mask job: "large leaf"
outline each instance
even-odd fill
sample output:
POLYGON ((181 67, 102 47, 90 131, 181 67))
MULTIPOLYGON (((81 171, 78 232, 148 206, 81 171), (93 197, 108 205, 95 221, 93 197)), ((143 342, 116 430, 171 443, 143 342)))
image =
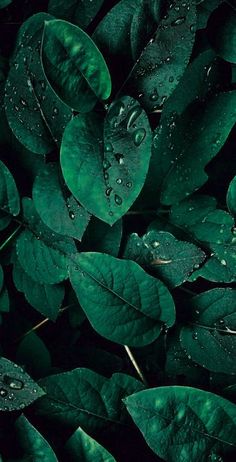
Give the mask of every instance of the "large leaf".
POLYGON ((60 172, 57 163, 47 163, 40 171, 34 182, 33 191, 33 198, 36 209, 40 217, 45 224, 54 231, 60 234, 72 237, 76 239, 81 240, 89 221, 90 217, 84 208, 80 206, 67 189, 60 175, 60 172))
POLYGON ((162 282, 150 276, 134 262, 126 260, 120 260, 108 255, 96 253, 81 253, 76 258, 71 266, 70 273, 70 279, 79 301, 94 329, 101 335, 115 342, 132 346, 142 346, 153 342, 159 335, 164 324, 171 327, 175 321, 175 310, 173 300, 168 290, 162 282))
POLYGON ((77 25, 83 29, 87 27, 94 18, 100 9, 104 1, 105 0, 90 0, 89 2, 82 0, 67 0, 66 2, 63 0, 49 0, 48 9, 49 13, 56 17, 69 21, 77 25))
POLYGON ((20 203, 19 194, 16 186, 15 181, 11 173, 4 163, 0 160, 0 230, 1 230, 8 226, 11 220, 11 216, 18 216, 20 209, 20 203))
POLYGON ((60 145, 62 134, 66 125, 70 119, 72 114, 68 107, 63 104, 48 84, 43 71, 39 53, 41 44, 44 21, 52 17, 44 13, 40 13, 28 19, 23 25, 20 31, 15 53, 6 84, 5 93, 5 109, 8 122, 11 129, 16 137, 26 148, 35 153, 40 154, 46 154, 60 145))
POLYGON ((224 2, 221 6, 214 11, 210 18, 208 25, 208 33, 210 41, 217 54, 226 60, 232 63, 236 63, 236 52, 235 48, 236 30, 236 11, 224 2))
POLYGON ((128 397, 125 401, 127 408, 136 424, 141 431, 147 443, 155 453, 166 461, 173 462, 207 462, 212 454, 226 454, 236 447, 236 406, 228 401, 212 393, 188 387, 170 386, 145 390, 128 397))
POLYGON ((208 178, 205 168, 212 158, 214 158, 224 144, 229 134, 235 123, 236 112, 235 108, 236 102, 236 91, 230 91, 225 93, 221 93, 213 97, 205 104, 204 111, 196 114, 192 114, 191 106, 179 117, 174 117, 172 124, 165 133, 165 151, 159 151, 160 148, 159 139, 162 135, 162 126, 159 132, 154 137, 154 150, 156 149, 163 158, 162 165, 162 173, 163 179, 161 187, 161 202, 166 205, 170 205, 176 203, 192 193, 202 186, 208 178))
POLYGON ((205 258, 204 252, 196 246, 194 244, 177 240, 170 232, 151 230, 141 238, 135 233, 130 235, 125 248, 124 258, 131 259, 142 265, 146 266, 153 270, 157 275, 162 280, 166 283, 168 287, 175 287, 185 282, 190 274, 197 268, 198 268, 205 258))
POLYGON ((111 81, 109 72, 103 57, 93 41, 82 29, 65 21, 59 20, 45 21, 45 24, 42 52, 42 56, 45 73, 51 85, 62 100, 71 107, 80 112, 89 112, 94 106, 98 100, 105 100, 110 97, 111 89, 111 81))
POLYGON ((197 363, 213 372, 219 372, 229 374, 236 374, 236 302, 236 290, 216 288, 192 298, 189 303, 191 311, 191 320, 189 325, 183 327, 180 335, 181 345, 189 356, 197 363))
POLYGON ((76 252, 76 248, 72 239, 52 232, 47 226, 43 224, 34 207, 33 201, 28 198, 24 198, 23 203, 25 221, 28 225, 26 229, 21 233, 17 240, 16 249, 19 262, 26 273, 36 282, 40 284, 55 284, 60 282, 68 277, 68 257, 72 255, 76 252))
POLYGON ((20 459, 25 461, 30 460, 34 462, 57 462, 58 460, 54 452, 47 441, 31 423, 27 419, 23 414, 16 420, 15 424, 18 440, 20 443, 21 447, 24 451, 24 459, 20 459))
POLYGON ((28 273, 26 273, 17 259, 14 263, 13 272, 13 280, 17 290, 24 293, 26 299, 30 304, 32 306, 43 315, 52 320, 55 321, 57 317, 65 294, 65 290, 63 285, 57 285, 41 284, 32 279, 28 273))
POLYGON ((103 125, 103 120, 101 116, 95 113, 75 117, 68 125, 64 134, 61 150, 61 167, 67 186, 78 201, 91 213, 109 224, 115 223, 120 217, 126 213, 140 192, 146 178, 151 151, 151 131, 148 119, 144 111, 137 102, 129 97, 124 97, 111 105, 103 125))
POLYGON ((37 403, 37 412, 49 419, 76 429, 79 425, 88 432, 101 428, 108 428, 108 426, 125 423, 127 419, 126 412, 121 400, 126 396, 142 389, 144 385, 135 379, 125 374, 114 374, 108 379, 88 369, 82 368, 78 368, 69 372, 53 375, 41 380, 40 384, 46 392, 46 396, 37 403))
POLYGON ((232 180, 229 186, 227 193, 227 204, 228 208, 232 215, 236 218, 236 175, 232 180))
POLYGON ((155 33, 160 21, 163 7, 161 0, 141 0, 135 9, 131 24, 130 33, 130 39, 131 45, 132 55, 134 62, 138 59, 144 48, 154 33, 155 33))
POLYGON ((67 453, 69 457, 69 462, 78 462, 78 460, 85 462, 115 462, 115 460, 111 454, 102 446, 95 440, 79 427, 70 438, 67 442, 65 448, 67 453))
POLYGON ((125 92, 134 96, 140 95, 142 104, 147 111, 153 111, 162 106, 177 85, 187 66, 191 53, 194 41, 196 18, 196 9, 195 2, 190 1, 182 2, 182 0, 175 1, 175 8, 172 8, 172 2, 168 2, 166 14, 160 23, 153 37, 147 44, 133 68, 125 88, 125 92))
POLYGON ((22 368, 7 359, 0 357, 0 411, 13 411, 22 409, 29 405, 37 399, 45 394, 43 390, 38 386, 22 368))

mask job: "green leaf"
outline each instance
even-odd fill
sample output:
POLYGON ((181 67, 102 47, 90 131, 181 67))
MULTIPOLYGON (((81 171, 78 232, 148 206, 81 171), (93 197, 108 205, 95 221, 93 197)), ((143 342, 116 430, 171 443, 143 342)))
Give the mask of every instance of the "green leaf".
POLYGON ((227 202, 227 206, 231 214, 236 218, 236 175, 232 180, 229 186, 227 193, 227 199, 226 197, 227 202))
POLYGON ((232 63, 236 63, 235 39, 236 35, 236 11, 224 2, 223 4, 213 12, 208 23, 208 34, 211 44, 215 50, 217 54, 227 61, 232 63))
POLYGON ((111 105, 103 125, 103 120, 101 116, 95 113, 75 117, 68 125, 64 134, 61 150, 61 167, 67 186, 78 201, 92 214, 111 225, 127 212, 140 192, 144 183, 148 168, 151 150, 151 131, 147 115, 137 102, 129 97, 124 97, 111 105), (93 179, 91 188, 91 178, 93 179))
POLYGON ((44 342, 36 333, 32 331, 23 337, 23 338, 19 344, 16 353, 16 358, 17 362, 27 368, 28 372, 35 377, 42 378, 40 377, 45 376, 50 373, 51 365, 51 356, 49 351, 44 342))
POLYGON ((92 432, 98 429, 104 428, 108 429, 111 425, 119 425, 126 422, 128 416, 122 402, 122 398, 143 388, 142 384, 134 378, 124 374, 114 374, 108 379, 88 369, 83 368, 79 368, 71 371, 59 374, 53 375, 41 380, 40 384, 47 394, 37 404, 37 413, 49 419, 70 427, 75 429, 80 425, 85 431, 92 432))
POLYGON ((236 374, 236 315, 235 311, 236 297, 236 290, 216 288, 193 297, 189 302, 191 313, 191 320, 189 325, 182 328, 180 336, 181 345, 189 356, 197 363, 211 371, 229 374, 236 374))
POLYGON ((14 363, 5 358, 1 357, 0 360, 0 371, 1 375, 0 384, 0 411, 13 411, 22 409, 34 402, 37 399, 45 394, 43 390, 37 385, 23 369, 14 363))
POLYGON ((0 160, 0 231, 7 227, 11 220, 11 216, 17 216, 20 211, 20 203, 19 194, 16 185, 15 181, 11 173, 4 163, 0 160))
POLYGON ((161 19, 162 8, 163 6, 161 0, 141 0, 135 9, 131 24, 130 33, 130 38, 133 61, 137 60, 142 52, 144 47, 148 42, 156 31, 158 25, 161 19))
POLYGON ((26 229, 21 233, 17 240, 16 247, 17 255, 20 264, 29 277, 39 284, 54 284, 64 281, 68 276, 68 257, 76 253, 76 248, 72 239, 52 232, 47 226, 43 224, 34 207, 33 201, 28 198, 24 198, 23 202, 24 216, 25 220, 28 225, 26 229))
POLYGON ((57 462, 58 460, 54 452, 47 441, 45 439, 33 425, 32 425, 23 414, 16 420, 15 425, 18 439, 22 448, 24 451, 25 460, 31 460, 34 462, 57 462))
POLYGON ((18 260, 14 261, 13 272, 13 280, 17 290, 24 293, 26 299, 30 304, 34 308, 44 316, 54 321, 56 320, 65 294, 65 290, 63 285, 57 285, 41 284, 35 281, 28 275, 20 264, 18 260))
POLYGON ((16 137, 26 148, 35 153, 40 154, 47 154, 60 145, 62 134, 66 125, 71 118, 72 113, 67 106, 63 104, 48 84, 43 71, 39 53, 41 44, 44 21, 52 17, 44 13, 40 13, 28 19, 20 31, 15 54, 10 70, 6 84, 5 91, 5 108, 8 124, 16 137))
POLYGON ((208 20, 211 14, 223 1, 224 0, 205 0, 199 4, 197 8, 197 29, 204 29, 207 25, 208 20))
POLYGON ((11 4, 12 0, 0 0, 0 9, 4 8, 11 4))
POLYGON ((73 23, 84 29, 88 26, 95 17, 103 4, 104 0, 90 0, 88 3, 83 0, 67 0, 66 2, 63 0, 49 0, 48 8, 48 12, 55 17, 63 19, 73 23))
POLYGON ((158 456, 169 462, 206 462, 213 453, 229 453, 236 445, 236 406, 228 401, 212 393, 198 389, 176 386, 166 386, 142 391, 126 398, 125 402, 128 410, 136 424, 142 433, 147 443, 158 456))
POLYGON ((115 462, 115 460, 111 454, 102 446, 95 440, 79 427, 73 434, 67 442, 65 448, 71 462, 76 462, 80 460, 84 462, 115 462))
POLYGON ((130 235, 125 248, 124 258, 132 259, 141 265, 147 266, 154 271, 157 276, 169 287, 172 288, 180 285, 185 282, 190 274, 197 268, 198 268, 205 258, 204 252, 193 244, 186 242, 177 240, 171 233, 162 231, 154 231, 150 231, 141 238, 135 233, 130 235))
POLYGON ((164 323, 170 327, 175 323, 175 310, 173 300, 168 290, 162 282, 150 276, 134 262, 126 260, 120 260, 108 255, 96 253, 79 253, 70 268, 70 280, 80 303, 94 329, 102 336, 117 343, 133 346, 143 346, 152 342, 159 336, 164 323))
POLYGON ((103 222, 95 218, 92 218, 83 239, 83 250, 88 251, 93 251, 105 253, 117 257, 119 252, 121 242, 122 234, 122 220, 118 220, 112 227, 103 222))
MULTIPOLYGON (((184 112, 180 117, 175 117, 166 137, 165 159, 162 163, 162 171, 163 179, 161 187, 161 202, 165 205, 171 205, 180 201, 201 187, 206 181, 208 177, 205 171, 205 167, 216 155, 223 146, 228 137, 235 122, 235 117, 236 91, 230 91, 225 93, 221 93, 213 97, 205 104, 204 111, 196 114, 192 114, 191 107, 184 112)), ((154 150, 159 148, 159 138, 162 128, 160 128, 160 132, 154 136, 154 150)))
POLYGON ((160 23, 155 34, 144 49, 134 66, 125 87, 126 94, 130 94, 136 97, 139 95, 141 103, 146 110, 150 112, 154 111, 161 107, 177 85, 179 80, 182 76, 187 65, 191 54, 194 41, 196 20, 196 8, 195 3, 189 0, 183 3, 181 0, 177 0, 173 9, 170 1, 166 14, 160 23))
POLYGON ((95 105, 98 99, 105 100, 109 98, 111 91, 111 80, 109 72, 103 57, 90 37, 80 28, 62 20, 53 20, 45 22, 42 51, 42 56, 45 73, 51 85, 62 100, 71 107, 80 112, 89 112, 95 105))
POLYGON ((78 202, 74 198, 67 189, 63 181, 60 176, 60 171, 58 165, 55 163, 49 163, 43 166, 35 180, 33 188, 33 198, 36 210, 42 220, 49 228, 58 233, 63 235, 72 237, 76 239, 81 240, 89 221, 90 217, 84 208, 80 206, 78 202))

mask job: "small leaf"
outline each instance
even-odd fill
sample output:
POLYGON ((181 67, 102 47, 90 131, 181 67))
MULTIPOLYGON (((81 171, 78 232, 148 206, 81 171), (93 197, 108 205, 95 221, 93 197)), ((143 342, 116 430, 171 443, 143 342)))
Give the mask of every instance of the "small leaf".
POLYGON ((111 91, 111 81, 109 72, 103 57, 90 37, 80 28, 62 20, 45 21, 45 26, 43 39, 42 56, 45 73, 51 85, 62 100, 72 108, 80 112, 88 112, 95 106, 97 99, 104 100, 109 98, 111 91))
POLYGON ((7 227, 11 220, 11 216, 17 216, 20 211, 20 203, 19 194, 16 186, 15 181, 11 173, 4 163, 0 160, 0 231, 7 227))
POLYGON ((67 0, 66 2, 63 0, 49 0, 48 8, 48 12, 55 17, 63 19, 73 23, 84 29, 88 26, 95 17, 103 4, 104 0, 90 0, 88 3, 83 0, 67 0))
POLYGON ((68 125, 64 134, 61 150, 61 165, 64 178, 68 187, 77 200, 92 214, 111 225, 127 212, 140 192, 146 177, 150 157, 151 145, 151 130, 147 116, 138 103, 129 97, 125 97, 113 103, 110 107, 103 126, 103 121, 101 116, 95 113, 75 117, 68 125), (93 184, 91 189, 91 178, 93 178, 93 184))
POLYGON ((182 328, 180 336, 181 345, 188 355, 197 363, 211 371, 229 374, 236 374, 236 315, 235 311, 236 303, 236 290, 216 288, 193 297, 189 303, 191 311, 191 318, 190 325, 182 328))
POLYGON ((168 290, 162 282, 150 276, 140 267, 132 261, 120 260, 108 255, 96 253, 80 253, 76 258, 70 268, 70 280, 80 303, 94 329, 101 335, 108 339, 118 343, 133 346, 143 346, 152 342, 159 336, 164 323, 168 326, 172 326, 175 321, 175 310, 173 300, 168 290))
POLYGON ((52 420, 75 429, 80 425, 88 432, 103 428, 108 428, 112 425, 119 425, 127 421, 127 416, 126 411, 122 403, 122 398, 136 391, 143 389, 143 384, 132 377, 124 374, 114 374, 108 379, 88 369, 83 368, 79 368, 71 371, 50 376, 41 380, 40 384, 47 393, 37 404, 37 413, 46 417, 47 419, 52 420))
POLYGON ((205 257, 204 252, 193 244, 178 240, 170 233, 162 231, 153 231, 150 231, 141 238, 139 238, 137 234, 131 234, 127 242, 124 255, 124 258, 128 258, 133 260, 142 265, 147 266, 154 271, 159 278, 170 288, 178 286, 185 282, 190 273, 202 263, 205 257))
POLYGON ((23 414, 16 420, 15 425, 18 439, 24 452, 25 460, 31 460, 34 462, 59 462, 54 452, 47 441, 45 439, 33 425, 32 425, 23 414))
POLYGON ((67 442, 65 446, 66 451, 69 457, 70 462, 78 462, 78 460, 85 462, 115 462, 115 460, 109 452, 95 440, 79 427, 73 434, 67 442))
POLYGON ((215 50, 217 54, 227 61, 232 63, 236 63, 235 38, 236 40, 236 11, 224 2, 213 12, 209 20, 208 25, 208 34, 211 44, 215 50))
POLYGON ((33 188, 33 198, 36 210, 42 220, 49 228, 58 233, 66 236, 81 240, 89 221, 90 216, 86 211, 74 198, 69 192, 60 177, 60 172, 57 163, 49 163, 43 166, 35 180, 33 188))
POLYGON ((22 409, 34 402, 37 399, 45 394, 43 390, 32 380, 28 374, 24 372, 22 368, 5 358, 1 357, 0 360, 0 411, 13 411, 22 409))
POLYGON ((207 461, 212 452, 219 453, 228 453, 236 447, 236 406, 228 401, 212 393, 198 389, 182 386, 166 386, 142 391, 126 398, 125 401, 126 406, 134 421, 142 433, 147 443, 158 456, 169 462, 192 462, 207 461))
POLYGON ((92 218, 83 239, 83 250, 88 251, 94 251, 108 254, 117 257, 119 252, 121 242, 122 234, 122 220, 118 220, 113 226, 109 226, 109 225, 95 218, 92 218))
POLYGON ((231 182, 228 189, 227 196, 226 201, 227 199, 227 205, 229 210, 232 215, 236 218, 236 175, 231 182))

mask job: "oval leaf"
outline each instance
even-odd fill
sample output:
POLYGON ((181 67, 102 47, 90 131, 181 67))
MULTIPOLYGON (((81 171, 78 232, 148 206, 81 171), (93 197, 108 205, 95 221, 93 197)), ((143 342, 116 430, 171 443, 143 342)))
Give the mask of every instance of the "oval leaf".
POLYGON ((67 442, 65 446, 66 451, 69 456, 70 462, 78 462, 78 460, 85 462, 115 462, 115 460, 109 452, 95 440, 79 427, 70 438, 67 442))

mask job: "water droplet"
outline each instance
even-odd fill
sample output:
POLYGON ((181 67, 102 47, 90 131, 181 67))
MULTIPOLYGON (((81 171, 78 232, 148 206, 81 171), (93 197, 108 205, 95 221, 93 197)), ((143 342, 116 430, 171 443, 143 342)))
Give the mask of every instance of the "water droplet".
POLYGON ((113 216, 113 212, 111 211, 109 211, 109 215, 112 216, 113 216))
POLYGON ((105 152, 112 152, 113 151, 113 147, 111 143, 109 142, 105 143, 105 144, 104 148, 105 152))
POLYGON ((226 266, 227 264, 226 260, 224 259, 221 260, 221 265, 226 266))
POLYGON ((195 332, 192 334, 192 338, 195 340, 197 340, 198 336, 197 332, 195 332))
POLYGON ((12 389, 16 390, 20 390, 24 387, 24 383, 21 380, 13 378, 7 375, 5 375, 3 379, 4 383, 5 383, 12 389))
POLYGON ((172 76, 169 77, 169 81, 171 84, 174 80, 174 77, 172 76))
POLYGON ((44 80, 41 80, 39 83, 43 91, 44 90, 46 89, 46 85, 44 80))
POLYGON ((122 184, 122 180, 123 179, 119 178, 117 179, 116 180, 117 185, 118 184, 122 184))
POLYGON ((139 93, 138 98, 142 98, 144 95, 144 93, 139 93))
POLYGON ((14 108, 17 112, 19 111, 19 107, 15 105, 14 108))
POLYGON ((154 248, 154 249, 158 247, 160 244, 158 241, 155 241, 151 243, 152 248, 154 248))
POLYGON ((140 146, 144 139, 145 139, 146 133, 145 129, 141 128, 137 130, 136 130, 134 134, 134 143, 137 147, 140 146))
POLYGON ((195 26, 193 25, 190 26, 190 31, 191 33, 195 33, 195 26))
POLYGON ((54 107, 53 109, 53 113, 54 115, 58 115, 59 111, 57 107, 54 107))
POLYGON ((124 155, 119 153, 117 153, 115 154, 115 158, 119 163, 120 165, 124 164, 124 155))
POLYGON ((130 188, 132 187, 132 182, 127 182, 126 185, 129 189, 130 188))
POLYGON ((129 130, 134 123, 140 115, 141 115, 142 111, 141 107, 137 107, 133 110, 132 110, 130 114, 128 114, 127 129, 129 130))
POLYGON ((104 179, 107 180, 108 180, 109 176, 107 172, 104 172, 104 179))
POLYGON ((156 101, 157 100, 159 96, 157 91, 155 88, 152 93, 150 95, 150 100, 152 101, 156 101))
POLYGON ((222 319, 220 319, 219 322, 220 325, 224 325, 225 323, 226 322, 222 319))
POLYGON ((20 102, 22 105, 22 106, 27 107, 28 105, 26 101, 22 98, 21 97, 20 102))
POLYGON ((6 397, 8 394, 7 390, 3 389, 5 388, 0 388, 0 396, 2 397, 6 397))
POLYGON ((106 159, 104 159, 103 164, 103 168, 106 170, 111 167, 111 163, 106 159))
POLYGON ((122 203, 122 198, 120 196, 116 195, 115 196, 115 201, 117 205, 121 205, 122 203))
POLYGON ((105 192, 106 196, 108 196, 109 197, 112 191, 112 188, 110 187, 108 187, 105 192))
POLYGON ((176 19, 176 20, 171 23, 172 26, 177 26, 183 24, 185 21, 187 19, 183 16, 184 17, 180 17, 176 19))
POLYGON ((75 218, 75 215, 73 211, 69 211, 69 215, 70 219, 74 220, 73 219, 75 218))

